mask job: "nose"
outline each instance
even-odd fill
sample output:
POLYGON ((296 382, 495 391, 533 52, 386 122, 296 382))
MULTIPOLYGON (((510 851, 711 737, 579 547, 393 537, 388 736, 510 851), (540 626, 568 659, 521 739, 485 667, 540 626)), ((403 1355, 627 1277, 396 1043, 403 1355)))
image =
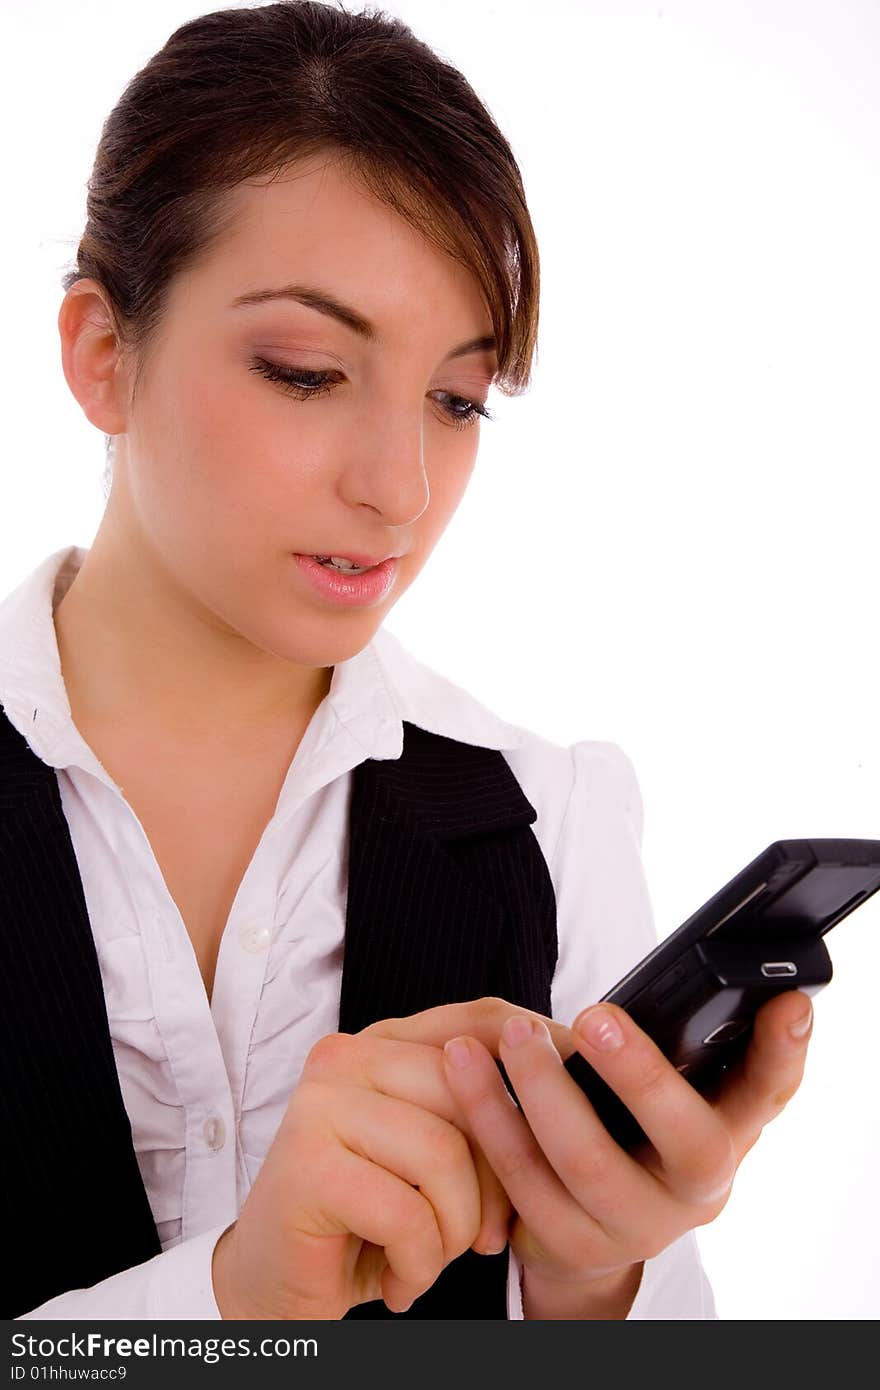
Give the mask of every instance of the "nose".
POLYGON ((346 502, 353 506, 368 505, 378 512, 389 526, 402 527, 414 523, 427 508, 430 500, 430 488, 425 464, 423 419, 421 410, 413 408, 411 403, 391 410, 387 405, 366 420, 362 417, 349 451, 349 462, 340 481, 340 489, 346 502))

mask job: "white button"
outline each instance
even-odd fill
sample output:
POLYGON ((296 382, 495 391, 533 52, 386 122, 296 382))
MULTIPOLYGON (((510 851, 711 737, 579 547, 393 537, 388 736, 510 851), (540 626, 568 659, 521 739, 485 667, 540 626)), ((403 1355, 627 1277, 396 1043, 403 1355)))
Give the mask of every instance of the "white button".
POLYGON ((239 929, 239 941, 244 950, 256 954, 266 950, 271 938, 271 930, 270 926, 254 923, 242 925, 239 929))
POLYGON ((214 1150, 220 1149, 225 1144, 225 1125, 223 1119, 218 1116, 212 1116, 205 1120, 203 1128, 204 1137, 208 1147, 214 1150))

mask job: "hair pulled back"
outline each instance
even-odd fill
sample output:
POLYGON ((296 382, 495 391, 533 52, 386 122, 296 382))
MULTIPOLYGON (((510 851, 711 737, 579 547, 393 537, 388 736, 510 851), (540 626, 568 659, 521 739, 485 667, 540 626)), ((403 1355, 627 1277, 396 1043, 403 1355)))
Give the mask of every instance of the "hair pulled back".
POLYGON ((73 265, 61 281, 66 292, 81 277, 95 278, 107 292, 120 341, 139 368, 160 325, 173 279, 208 251, 230 225, 232 203, 223 196, 243 180, 281 173, 291 162, 324 151, 338 155, 363 184, 431 242, 472 271, 482 289, 496 340, 499 366, 495 384, 505 395, 521 394, 529 384, 538 328, 539 255, 519 169, 509 144, 464 76, 417 38, 403 22, 372 8, 358 13, 311 0, 281 0, 277 3, 211 12, 182 24, 128 84, 104 123, 88 183, 86 224, 73 265))

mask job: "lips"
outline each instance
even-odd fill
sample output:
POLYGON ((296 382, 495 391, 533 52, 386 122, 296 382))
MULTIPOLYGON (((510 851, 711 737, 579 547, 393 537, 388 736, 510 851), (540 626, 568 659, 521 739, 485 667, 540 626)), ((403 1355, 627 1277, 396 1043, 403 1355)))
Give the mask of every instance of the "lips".
POLYGON ((345 570, 337 570, 333 566, 319 563, 311 556, 294 555, 301 574, 315 592, 326 601, 347 606, 370 606, 385 600, 394 586, 397 575, 397 557, 390 557, 377 565, 350 573, 345 570))
POLYGON ((319 556, 326 559, 333 555, 344 558, 359 566, 370 567, 375 567, 383 563, 389 558, 400 558, 400 553, 393 552, 377 556, 369 556, 362 553, 341 549, 327 549, 317 552, 307 553, 299 552, 308 558, 315 558, 319 556))

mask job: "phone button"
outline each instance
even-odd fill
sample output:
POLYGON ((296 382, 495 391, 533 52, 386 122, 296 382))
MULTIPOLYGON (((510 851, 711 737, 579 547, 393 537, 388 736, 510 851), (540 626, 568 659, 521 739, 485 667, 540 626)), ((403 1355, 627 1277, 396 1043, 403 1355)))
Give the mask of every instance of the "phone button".
POLYGON ((689 971, 687 962, 683 960, 676 963, 664 972, 656 982, 649 993, 655 1005, 663 1002, 676 991, 681 984, 688 978, 689 971))
POLYGON ((794 961, 770 961, 762 963, 760 969, 763 976, 770 978, 778 977, 793 976, 797 974, 797 966, 794 961))

